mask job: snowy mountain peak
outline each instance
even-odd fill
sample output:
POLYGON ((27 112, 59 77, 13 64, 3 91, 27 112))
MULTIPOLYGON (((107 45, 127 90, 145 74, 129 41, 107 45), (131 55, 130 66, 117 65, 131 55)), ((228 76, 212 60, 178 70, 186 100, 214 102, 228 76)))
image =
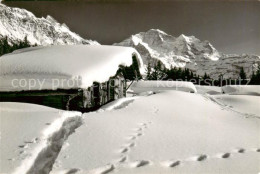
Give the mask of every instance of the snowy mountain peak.
POLYGON ((136 48, 143 56, 144 62, 149 63, 153 63, 159 60, 168 68, 172 66, 175 67, 184 67, 190 60, 188 59, 203 59, 218 60, 221 54, 211 45, 207 42, 202 42, 198 39, 193 36, 186 36, 183 34, 176 38, 158 29, 151 29, 146 32, 142 32, 135 35, 133 35, 129 38, 120 43, 115 45, 128 46, 132 46, 136 48))
POLYGON ((194 36, 193 36, 189 37, 184 35, 185 34, 181 34, 177 39, 178 40, 182 40, 188 42, 192 42, 192 37, 194 38, 194 36))
POLYGON ((155 32, 166 35, 168 34, 163 31, 159 29, 151 29, 147 32, 155 32))
POLYGON ((52 17, 48 15, 46 18, 42 17, 43 18, 38 18, 30 12, 24 9, 9 7, 3 4, 0 4, 0 38, 5 37, 9 38, 9 42, 13 42, 15 43, 22 40, 26 37, 31 44, 44 45, 55 44, 53 45, 68 44, 99 44, 95 41, 85 40, 75 33, 70 31, 68 27, 64 24, 59 23, 52 17))
POLYGON ((166 68, 175 67, 186 67, 192 70, 199 75, 204 75, 205 72, 212 77, 216 79, 222 74, 225 78, 236 78, 238 75, 241 67, 243 67, 248 75, 251 75, 253 70, 256 68, 255 64, 260 63, 260 57, 256 56, 244 55, 245 56, 237 55, 226 55, 219 52, 208 40, 202 41, 194 36, 187 36, 183 34, 177 37, 172 36, 158 29, 151 29, 146 32, 141 32, 137 34, 133 35, 129 38, 119 43, 115 43, 114 45, 125 46, 129 46, 133 47, 141 54, 144 64, 149 64, 154 65, 159 60, 163 63, 166 68))

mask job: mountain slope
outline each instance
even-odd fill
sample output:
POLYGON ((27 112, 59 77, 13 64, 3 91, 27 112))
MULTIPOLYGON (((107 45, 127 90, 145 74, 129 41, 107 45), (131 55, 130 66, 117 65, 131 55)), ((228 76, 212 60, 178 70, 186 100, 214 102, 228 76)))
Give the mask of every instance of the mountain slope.
POLYGON ((30 44, 45 45, 56 44, 54 45, 67 44, 99 44, 95 41, 85 40, 75 33, 70 31, 68 27, 64 24, 60 24, 54 19, 50 15, 45 18, 37 18, 34 14, 24 9, 15 8, 9 7, 0 3, 0 39, 3 37, 7 37, 10 43, 17 43, 18 41, 22 41, 26 36, 30 44))
POLYGON ((188 37, 182 34, 178 37, 174 37, 169 35, 162 31, 157 29, 151 29, 151 30, 134 35, 120 43, 113 44, 115 45, 126 46, 130 46, 135 48, 141 55, 145 64, 155 64, 159 60, 163 63, 166 68, 175 67, 187 67, 195 72, 200 75, 204 75, 205 72, 212 77, 216 79, 221 75, 225 78, 236 78, 238 75, 241 67, 244 67, 245 71, 248 75, 251 75, 253 70, 256 68, 256 64, 260 62, 260 57, 252 55, 226 55, 218 51, 214 48, 210 42, 206 41, 201 41, 193 36, 188 37))

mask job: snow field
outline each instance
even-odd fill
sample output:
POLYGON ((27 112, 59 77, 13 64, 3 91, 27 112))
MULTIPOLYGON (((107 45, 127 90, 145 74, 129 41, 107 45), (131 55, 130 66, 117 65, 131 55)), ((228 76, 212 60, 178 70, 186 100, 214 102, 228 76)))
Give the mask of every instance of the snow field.
MULTIPOLYGON (((66 173, 73 170, 77 173, 89 173, 94 174, 111 173, 257 173, 259 170, 260 151, 259 130, 260 120, 254 117, 243 117, 241 112, 240 114, 223 109, 223 107, 206 96, 198 94, 194 94, 178 91, 163 91, 153 95, 140 96, 136 98, 130 103, 121 102, 123 107, 119 109, 102 112, 94 112, 84 114, 84 121, 85 125, 81 126, 68 140, 69 147, 61 150, 51 173, 66 173)), ((118 106, 118 102, 114 104, 118 106)))
POLYGON ((1 164, 0 173, 12 173, 16 174, 31 173, 49 173, 56 158, 64 142, 67 138, 76 128, 82 124, 81 113, 77 112, 67 112, 38 105, 21 103, 2 103, 0 105, 1 127, 1 164))
POLYGON ((111 102, 95 112, 85 113, 82 118, 80 112, 68 112, 37 105, 21 103, 0 103, 1 129, 1 173, 49 173, 56 174, 79 173, 95 174, 116 173, 181 173, 224 173, 228 174, 243 173, 256 173, 260 171, 259 165, 260 157, 260 125, 258 104, 260 97, 249 95, 229 95, 225 94, 209 95, 209 91, 220 91, 218 87, 196 87, 199 93, 189 93, 195 88, 188 84, 179 91, 160 88, 158 91, 153 82, 145 83, 140 81, 137 88, 131 88, 131 93, 136 96, 124 98, 111 102))

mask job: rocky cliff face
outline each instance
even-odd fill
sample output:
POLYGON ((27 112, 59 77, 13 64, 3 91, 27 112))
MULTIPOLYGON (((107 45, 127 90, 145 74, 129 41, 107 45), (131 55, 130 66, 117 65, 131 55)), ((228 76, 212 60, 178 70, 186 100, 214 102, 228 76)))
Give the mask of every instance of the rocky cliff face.
POLYGON ((68 27, 64 24, 60 24, 54 19, 50 15, 45 18, 38 18, 30 12, 24 9, 14 8, 6 6, 0 3, 0 38, 7 37, 10 43, 24 40, 26 36, 28 40, 31 44, 44 45, 48 45, 53 44, 57 45, 68 44, 98 44, 98 42, 89 40, 85 40, 75 33, 70 31, 68 27))
POLYGON ((175 67, 186 67, 194 71, 199 75, 204 75, 205 72, 213 78, 217 79, 221 74, 225 78, 237 78, 241 67, 244 67, 246 73, 250 76, 253 70, 255 70, 258 63, 260 63, 260 57, 255 55, 228 55, 221 53, 215 49, 209 41, 201 41, 193 36, 186 36, 182 34, 178 37, 174 37, 169 35, 162 31, 157 29, 151 29, 151 30, 134 35, 120 43, 113 44, 115 45, 124 46, 130 46, 135 48, 141 55, 145 64, 155 64, 159 60, 163 63, 166 68, 175 67))

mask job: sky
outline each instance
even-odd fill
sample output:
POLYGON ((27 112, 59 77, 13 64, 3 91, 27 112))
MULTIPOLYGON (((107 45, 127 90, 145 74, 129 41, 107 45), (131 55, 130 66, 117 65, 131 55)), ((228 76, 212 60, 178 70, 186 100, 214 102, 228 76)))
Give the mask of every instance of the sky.
POLYGON ((211 42, 216 49, 224 53, 230 54, 234 53, 239 54, 244 53, 260 55, 260 1, 243 2, 239 1, 166 1, 152 0, 154 1, 140 1, 120 3, 92 3, 84 1, 59 1, 54 2, 50 1, 40 2, 35 1, 25 2, 7 2, 7 5, 24 8, 32 12, 39 17, 50 15, 60 22, 65 23, 73 31, 77 33, 81 36, 87 39, 97 40, 100 44, 110 44, 121 41, 134 34, 154 28, 162 30, 169 34, 177 37, 181 34, 192 35, 201 40, 207 40, 211 42))

